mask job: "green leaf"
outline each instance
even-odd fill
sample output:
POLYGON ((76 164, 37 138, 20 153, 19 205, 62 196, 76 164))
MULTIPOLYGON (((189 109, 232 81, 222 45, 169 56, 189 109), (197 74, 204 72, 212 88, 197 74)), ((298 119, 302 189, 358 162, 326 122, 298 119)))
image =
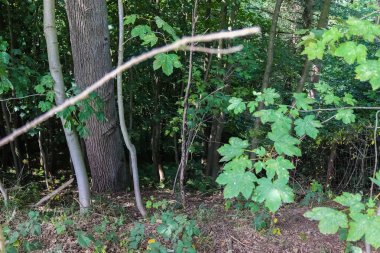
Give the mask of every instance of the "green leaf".
POLYGON ((5 64, 3 65, 8 65, 10 60, 10 55, 8 53, 4 52, 0 52, 0 63, 5 64))
POLYGON ((233 137, 229 139, 229 144, 226 144, 219 148, 218 151, 222 157, 223 158, 219 161, 227 161, 225 162, 232 160, 233 158, 241 156, 245 151, 245 150, 249 145, 247 140, 240 140, 242 139, 235 137, 233 137))
POLYGON ((158 40, 157 36, 153 33, 148 33, 148 34, 142 37, 143 42, 142 45, 146 45, 150 44, 150 46, 154 46, 157 42, 158 40))
POLYGON ((295 130, 297 135, 301 137, 302 136, 306 134, 307 135, 314 139, 316 138, 319 131, 317 128, 323 127, 319 120, 315 120, 314 121, 315 117, 314 115, 307 115, 304 119, 300 118, 295 121, 295 130))
POLYGON ((259 185, 256 189, 257 201, 261 203, 265 201, 265 206, 272 212, 276 212, 280 207, 282 203, 290 203, 294 201, 294 194, 291 189, 287 184, 288 180, 278 179, 273 182, 267 178, 262 178, 258 180, 259 185))
POLYGON ((261 161, 257 161, 254 165, 255 170, 257 174, 261 172, 263 168, 264 169, 265 167, 265 163, 261 161))
POLYGON ((260 147, 253 150, 253 152, 257 154, 259 157, 264 157, 267 153, 265 148, 264 147, 260 147))
POLYGON ((321 93, 325 93, 331 90, 330 84, 329 86, 327 83, 323 82, 318 82, 320 83, 316 83, 314 86, 317 91, 321 93))
POLYGON ((229 101, 230 104, 227 108, 227 110, 231 111, 232 109, 234 113, 237 114, 244 112, 246 109, 246 105, 241 98, 232 97, 229 101))
POLYGON ((379 188, 380 186, 380 170, 378 171, 377 172, 375 178, 370 177, 372 178, 370 178, 372 182, 378 186, 379 188))
POLYGON ((51 102, 47 101, 40 101, 38 105, 38 108, 43 112, 45 112, 51 109, 53 105, 51 102))
POLYGON ((347 238, 348 241, 359 241, 364 235, 364 240, 376 249, 380 247, 380 216, 370 216, 360 213, 355 213, 350 215, 353 220, 349 224, 350 227, 347 238))
POLYGON ((329 43, 333 43, 339 40, 343 35, 336 27, 332 27, 332 28, 324 32, 322 36, 322 42, 326 44, 329 43))
POLYGON ((175 31, 172 26, 171 26, 166 22, 159 17, 157 15, 155 18, 156 24, 158 28, 161 28, 166 32, 172 36, 173 40, 177 40, 178 38, 175 31))
POLYGON ((257 99, 258 102, 263 101, 266 106, 274 104, 275 100, 275 99, 280 97, 280 94, 275 91, 275 89, 271 88, 266 88, 263 93, 257 99))
POLYGON ((249 168, 248 169, 252 168, 252 161, 250 160, 245 156, 240 156, 225 164, 223 168, 225 170, 231 170, 244 168, 243 169, 249 168))
POLYGON ((273 179, 276 174, 280 179, 282 177, 287 179, 289 178, 289 174, 288 170, 294 168, 294 166, 291 161, 288 160, 281 156, 279 156, 275 159, 270 159, 265 162, 266 168, 266 174, 269 179, 273 179))
POLYGON ((321 207, 316 207, 318 208, 313 208, 312 210, 305 213, 304 216, 309 219, 314 220, 320 221, 318 226, 321 233, 326 234, 334 234, 338 231, 339 227, 344 228, 348 228, 348 224, 347 217, 344 213, 331 208, 321 207))
POLYGON ((353 98, 354 97, 350 94, 345 92, 345 94, 343 98, 343 101, 347 104, 354 106, 356 104, 357 100, 353 98))
POLYGON ((174 54, 163 54, 163 53, 155 56, 155 60, 153 63, 153 69, 156 70, 160 68, 162 68, 163 72, 168 76, 170 76, 173 72, 173 68, 180 68, 182 65, 179 60, 179 59, 178 55, 174 54))
POLYGON ((313 107, 309 106, 315 102, 315 100, 306 96, 308 95, 304 93, 294 93, 293 96, 295 100, 295 105, 298 109, 309 110, 313 107))
POLYGON ((339 109, 338 112, 335 117, 337 120, 341 120, 344 124, 349 124, 355 122, 356 118, 356 117, 353 110, 351 109, 339 109))
POLYGON ((257 180, 256 176, 252 172, 247 172, 242 168, 232 170, 226 170, 221 174, 220 174, 216 180, 217 184, 226 185, 224 189, 224 198, 230 198, 237 197, 241 193, 247 200, 250 196, 255 186, 254 184, 257 180))
POLYGON ((322 60, 323 58, 324 53, 325 49, 325 43, 322 41, 319 41, 315 42, 311 42, 307 45, 306 46, 304 50, 301 54, 303 55, 307 55, 309 60, 320 59, 322 60))
POLYGON ((350 208, 350 212, 352 213, 356 213, 360 212, 365 209, 365 205, 361 202, 362 198, 363 197, 359 194, 354 194, 346 192, 345 193, 344 191, 342 195, 335 198, 334 201, 342 205, 350 208))
POLYGON ((137 16, 136 14, 132 14, 132 15, 125 16, 124 19, 124 25, 134 24, 136 20, 137 16))
POLYGON ((348 64, 352 64, 357 60, 359 64, 360 63, 365 61, 367 57, 367 48, 363 45, 357 45, 357 43, 352 41, 348 41, 341 44, 340 45, 336 50, 334 54, 335 56, 342 57, 348 64))
POLYGON ((132 29, 131 34, 132 38, 139 37, 141 39, 148 34, 152 33, 152 31, 150 27, 146 25, 138 25, 132 29))
POLYGON ((249 108, 249 112, 252 113, 254 113, 256 109, 257 105, 258 107, 258 102, 256 101, 249 101, 247 107, 249 108))
POLYGON ((372 86, 372 90, 377 90, 380 86, 380 60, 367 60, 359 65, 355 68, 356 78, 360 80, 361 81, 369 81, 372 86))
POLYGON ((339 105, 340 103, 340 98, 336 96, 331 92, 330 92, 326 94, 323 98, 325 102, 326 105, 330 105, 332 104, 339 105))
POLYGON ((76 231, 75 233, 76 235, 78 244, 83 248, 88 248, 90 247, 92 242, 93 242, 93 238, 82 231, 76 231))
POLYGON ((288 155, 289 156, 301 156, 301 151, 298 147, 294 146, 300 144, 300 141, 292 136, 285 132, 281 132, 277 131, 278 132, 272 132, 268 133, 268 138, 274 141, 274 146, 276 150, 279 155, 284 154, 288 155))

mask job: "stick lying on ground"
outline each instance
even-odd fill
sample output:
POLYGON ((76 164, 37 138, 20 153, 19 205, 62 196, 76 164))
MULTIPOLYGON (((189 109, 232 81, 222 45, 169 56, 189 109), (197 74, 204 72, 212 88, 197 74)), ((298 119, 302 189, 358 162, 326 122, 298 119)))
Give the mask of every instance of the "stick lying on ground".
POLYGON ((33 207, 37 207, 41 205, 55 196, 60 193, 60 192, 74 182, 74 178, 72 178, 63 184, 58 188, 46 196, 44 197, 39 201, 35 204, 34 203, 33 207))
MULTIPOLYGON (((53 108, 30 122, 12 132, 12 133, 0 140, 0 147, 1 147, 9 143, 19 136, 43 122, 57 113, 74 104, 84 99, 98 88, 117 76, 117 74, 122 72, 144 61, 153 57, 158 54, 180 49, 188 44, 198 42, 206 42, 223 39, 230 39, 260 33, 260 27, 252 27, 239 30, 215 33, 213 33, 206 35, 199 35, 192 37, 185 37, 171 44, 155 49, 132 58, 121 66, 110 72, 77 95, 68 99, 62 104, 53 108)), ((192 47, 191 51, 198 51, 197 47, 192 47)), ((201 48, 199 51, 204 52, 204 48, 201 48)), ((223 53, 223 50, 219 51, 223 53)), ((183 48, 187 49, 188 47, 183 48)))

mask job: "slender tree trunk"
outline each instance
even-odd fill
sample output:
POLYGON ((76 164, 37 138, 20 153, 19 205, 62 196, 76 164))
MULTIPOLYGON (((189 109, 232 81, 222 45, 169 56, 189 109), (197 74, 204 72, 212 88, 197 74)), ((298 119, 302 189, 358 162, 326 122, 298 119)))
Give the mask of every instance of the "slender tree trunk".
POLYGON ((327 168, 326 179, 326 183, 325 188, 328 189, 331 187, 331 181, 333 177, 333 173, 335 166, 335 161, 337 154, 337 144, 335 143, 333 143, 330 150, 330 154, 328 159, 327 168))
MULTIPOLYGON (((47 47, 50 73, 55 83, 54 87, 56 104, 59 105, 65 101, 65 90, 61 66, 59 58, 59 54, 57 34, 55 23, 55 1, 49 0, 44 0, 44 29, 47 47)), ((90 193, 88 179, 84 161, 78 137, 76 133, 68 129, 64 128, 67 143, 69 148, 71 158, 74 166, 78 187, 80 208, 84 212, 90 205, 90 193)), ((62 125, 64 127, 66 121, 61 117, 62 125)))
MULTIPOLYGON (((276 0, 275 10, 274 10, 271 27, 270 29, 268 46, 267 53, 267 58, 266 65, 261 88, 262 91, 270 87, 270 77, 272 69, 273 61, 274 47, 274 43, 276 35, 277 24, 280 13, 281 7, 283 0, 276 0)), ((254 127, 254 134, 258 135, 259 130, 261 125, 261 121, 259 117, 258 116, 255 120, 254 127)), ((258 137, 259 136, 254 136, 251 141, 251 148, 253 149, 257 148, 259 143, 258 137)), ((259 111, 263 109, 264 107, 264 103, 260 102, 257 110, 259 111)), ((253 152, 251 152, 251 159, 255 158, 253 152)))
MULTIPOLYGON (((182 117, 181 140, 182 141, 181 146, 181 156, 180 163, 178 168, 179 176, 179 184, 182 206, 186 208, 185 183, 185 174, 188 160, 189 150, 188 150, 191 143, 192 136, 188 130, 187 120, 189 104, 189 99, 192 79, 193 63, 193 53, 190 49, 189 56, 189 68, 187 84, 185 89, 184 104, 184 108, 182 117)), ((192 36, 196 35, 195 34, 197 18, 197 10, 198 0, 195 0, 194 7, 192 15, 192 36)), ((191 46, 195 45, 191 42, 191 46)))
MULTIPOLYGON (((17 154, 17 149, 15 143, 14 141, 10 142, 10 147, 12 155, 13 162, 14 168, 15 166, 17 178, 21 176, 20 174, 22 169, 21 163, 19 158, 17 154)), ((2 101, 1 102, 1 107, 4 120, 5 124, 5 129, 6 135, 9 135, 11 132, 11 124, 8 116, 8 112, 6 106, 6 102, 2 101)))
MULTIPOLYGON (((107 9, 105 0, 65 0, 70 29, 70 36, 74 66, 75 81, 82 90, 102 77, 112 69, 112 65, 110 53, 110 47, 107 17, 107 9)), ((85 139, 87 152, 93 183, 93 190, 97 192, 110 192, 125 191, 127 186, 127 181, 126 162, 124 154, 116 110, 114 88, 113 81, 110 81, 96 91, 104 103, 104 113, 106 118, 106 122, 100 122, 93 116, 85 123, 91 134, 85 139)))
POLYGON ((44 150, 42 137, 41 130, 38 133, 38 142, 40 153, 40 165, 43 167, 44 171, 46 188, 49 189, 49 171, 46 154, 45 150, 44 150))
MULTIPOLYGON (((144 217, 146 216, 146 212, 143 205, 140 191, 138 171, 136 150, 129 137, 127 128, 126 126, 124 108, 122 90, 122 73, 117 74, 117 97, 120 126, 124 141, 130 153, 130 162, 132 170, 135 196, 136 205, 141 215, 144 217)), ((123 22, 124 14, 124 10, 122 0, 118 0, 118 5, 119 27, 119 34, 118 57, 118 67, 123 64, 124 46, 124 26, 123 22)))
POLYGON ((160 101, 159 97, 160 93, 160 85, 158 77, 155 76, 153 85, 154 101, 154 110, 153 114, 154 114, 152 122, 151 131, 151 140, 152 158, 153 166, 157 174, 159 181, 159 182, 163 182, 165 179, 160 150, 161 136, 161 124, 160 105, 160 101))

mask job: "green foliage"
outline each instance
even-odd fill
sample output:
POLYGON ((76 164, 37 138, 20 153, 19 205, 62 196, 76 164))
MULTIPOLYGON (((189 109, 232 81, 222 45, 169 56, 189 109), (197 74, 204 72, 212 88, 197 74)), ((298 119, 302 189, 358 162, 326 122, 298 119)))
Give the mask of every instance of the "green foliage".
POLYGON ((376 59, 368 59, 368 43, 374 43, 375 38, 380 35, 380 25, 371 22, 367 20, 363 20, 354 18, 351 18, 346 21, 344 25, 338 25, 326 31, 322 35, 320 39, 312 33, 304 37, 300 45, 305 45, 305 48, 302 54, 306 54, 310 60, 317 59, 322 59, 327 48, 327 52, 334 56, 342 58, 346 63, 351 64, 358 63, 355 68, 356 78, 362 81, 369 81, 375 91, 380 87, 380 64, 379 55, 375 54, 376 59), (363 42, 363 44, 356 42, 359 40, 363 42))
POLYGON ((306 206, 313 206, 314 202, 317 202, 318 204, 322 203, 322 201, 326 199, 325 194, 323 191, 323 187, 318 181, 314 180, 313 180, 310 185, 310 188, 306 191, 306 195, 305 196, 300 203, 301 205, 306 206))
POLYGON ((21 251, 21 247, 25 252, 30 252, 41 249, 41 243, 37 240, 33 238, 41 235, 41 229, 40 216, 39 212, 33 211, 28 212, 28 220, 22 223, 18 224, 16 229, 12 231, 9 227, 4 227, 3 231, 4 235, 7 240, 6 251, 8 253, 18 252, 21 251))
POLYGON ((305 213, 304 216, 310 219, 320 221, 319 226, 320 231, 325 234, 333 234, 337 232, 339 227, 344 228, 348 230, 347 237, 344 239, 353 243, 362 239, 369 244, 377 249, 380 247, 380 239, 378 235, 380 232, 380 216, 377 216, 375 210, 376 206, 374 200, 370 199, 367 203, 363 203, 361 194, 354 194, 345 192, 340 196, 336 197, 334 201, 344 206, 350 208, 342 211, 330 208, 321 207, 315 208, 305 213))
POLYGON ((231 160, 236 157, 238 157, 242 155, 247 147, 249 146, 248 141, 240 139, 240 138, 233 137, 229 139, 229 144, 223 145, 220 149, 219 147, 218 152, 224 157, 219 161, 225 161, 227 162, 231 160))
POLYGON ((138 223, 140 222, 136 222, 135 221, 134 226, 130 231, 129 237, 128 240, 128 249, 138 249, 140 244, 144 239, 145 228, 144 224, 138 223))
POLYGON ((182 64, 180 63, 178 55, 174 54, 166 54, 162 53, 155 56, 155 60, 153 63, 153 69, 156 70, 160 68, 162 68, 163 72, 168 76, 169 76, 173 73, 173 69, 176 68, 181 68, 182 64))
POLYGON ((216 180, 216 182, 222 185, 225 185, 224 192, 224 198, 230 198, 237 197, 241 193, 247 200, 250 196, 255 186, 254 183, 257 179, 253 173, 245 171, 244 167, 238 167, 232 170, 226 170, 221 174, 220 174, 216 180))
POLYGON ((295 127, 296 134, 301 137, 301 136, 306 135, 314 139, 316 138, 319 132, 317 128, 323 127, 319 121, 315 120, 315 116, 313 115, 309 115, 302 119, 298 119, 294 122, 296 126, 295 127))

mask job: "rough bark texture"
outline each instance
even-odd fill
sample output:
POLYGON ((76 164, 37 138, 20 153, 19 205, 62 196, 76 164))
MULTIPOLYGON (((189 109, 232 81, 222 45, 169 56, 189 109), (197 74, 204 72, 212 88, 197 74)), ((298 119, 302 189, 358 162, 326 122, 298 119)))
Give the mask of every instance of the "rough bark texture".
MULTIPOLYGON (((66 0, 66 6, 70 29, 70 36, 74 66, 75 81, 82 90, 102 77, 111 70, 112 66, 110 51, 110 46, 107 19, 107 10, 105 0, 66 0)), ((97 90, 97 93, 104 102, 104 111, 106 118, 106 122, 99 122, 94 116, 85 123, 91 133, 85 140, 87 153, 93 182, 93 190, 97 192, 109 192, 124 191, 126 188, 126 166, 125 157, 122 145, 120 132, 117 121, 113 80, 109 82, 97 90)))
MULTIPOLYGON (((55 1, 48 0, 44 0, 44 30, 48 54, 49 68, 51 74, 54 81, 55 101, 58 106, 65 102, 65 91, 62 71, 59 56, 57 33, 55 23, 55 1)), ((74 168, 78 186, 79 198, 79 202, 81 211, 85 211, 90 205, 90 193, 88 179, 85 165, 78 137, 76 133, 68 129, 64 128, 64 132, 69 149, 70 155, 74 168)), ((62 117, 61 119, 63 127, 65 126, 65 121, 62 117)))
MULTIPOLYGON (((261 88, 262 91, 270 87, 270 77, 272 69, 273 61, 274 47, 274 43, 276 35, 277 24, 280 13, 280 11, 283 0, 277 0, 276 2, 275 9, 273 15, 272 22, 269 35, 269 39, 267 53, 267 58, 266 65, 261 88)), ((256 133, 258 132, 261 125, 261 121, 259 117, 255 118, 254 131, 256 133)), ((254 149, 258 147, 258 138, 259 137, 255 136, 252 139, 251 144, 251 148, 254 149)), ((265 103, 261 102, 260 103, 257 110, 259 111, 263 109, 264 108, 264 104, 265 103)), ((251 159, 255 159, 253 151, 251 154, 251 159)))
POLYGON ((207 168, 207 175, 212 177, 214 180, 218 176, 219 170, 220 164, 219 166, 220 155, 218 151, 218 150, 221 145, 221 140, 225 122, 224 123, 224 118, 225 118, 223 113, 222 112, 219 116, 215 117, 212 123, 208 149, 207 168))

